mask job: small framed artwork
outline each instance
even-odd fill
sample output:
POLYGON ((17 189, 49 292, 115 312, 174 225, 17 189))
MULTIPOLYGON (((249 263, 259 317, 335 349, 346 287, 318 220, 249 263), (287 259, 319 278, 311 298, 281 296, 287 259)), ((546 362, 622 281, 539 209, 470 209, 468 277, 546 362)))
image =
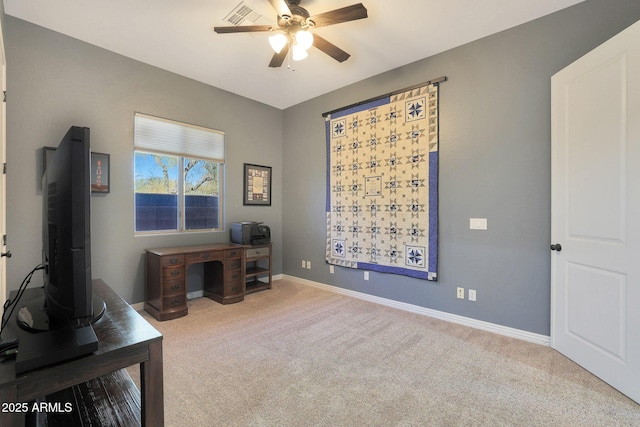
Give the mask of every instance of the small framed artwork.
POLYGON ((249 164, 244 163, 244 188, 243 205, 256 205, 271 206, 271 193, 272 171, 272 167, 249 164))
POLYGON ((47 164, 49 164, 52 158, 56 151, 56 147, 52 147, 44 146, 43 149, 43 161, 42 172, 43 176, 46 171, 47 164))
POLYGON ((91 152, 91 193, 110 193, 110 154, 91 152))

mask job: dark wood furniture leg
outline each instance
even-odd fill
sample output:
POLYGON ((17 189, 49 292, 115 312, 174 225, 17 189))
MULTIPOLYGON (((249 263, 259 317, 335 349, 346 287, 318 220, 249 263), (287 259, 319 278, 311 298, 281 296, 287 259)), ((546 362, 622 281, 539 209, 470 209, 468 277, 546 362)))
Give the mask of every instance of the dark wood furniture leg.
POLYGON ((164 425, 163 379, 163 366, 162 341, 149 344, 149 360, 140 364, 141 392, 143 413, 142 418, 143 426, 155 427, 164 425))
MULTIPOLYGON (((11 411, 7 410, 0 413, 0 425, 8 427, 23 427, 25 424, 25 414, 17 411, 11 411)), ((5 388, 0 388, 0 401, 5 403, 10 402, 18 402, 17 395, 17 387, 7 387, 5 388)))

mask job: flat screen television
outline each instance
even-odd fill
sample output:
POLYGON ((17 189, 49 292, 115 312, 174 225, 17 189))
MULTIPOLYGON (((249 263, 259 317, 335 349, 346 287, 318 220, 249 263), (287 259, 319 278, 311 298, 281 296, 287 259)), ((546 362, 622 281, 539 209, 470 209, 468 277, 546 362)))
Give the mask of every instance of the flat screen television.
POLYGON ((42 302, 32 302, 18 317, 18 322, 22 328, 34 332, 73 327, 87 326, 99 319, 105 308, 104 302, 92 294, 91 261, 91 236, 90 181, 91 165, 90 128, 74 126, 70 128, 57 147, 53 156, 47 163, 42 183, 42 255, 44 267, 43 284, 44 293, 42 302))
POLYGON ((94 313, 91 270, 91 229, 90 188, 91 166, 90 129, 85 127, 71 127, 60 143, 50 163, 46 165, 46 170, 43 179, 43 247, 44 279, 45 311, 49 318, 50 327, 73 325, 78 326, 89 325, 103 310, 98 304, 99 313, 94 313))
POLYGON ((104 302, 92 293, 91 262, 90 172, 91 166, 90 131, 86 127, 71 127, 58 146, 53 156, 47 164, 43 180, 43 226, 42 231, 44 275, 43 293, 29 300, 18 312, 17 323, 21 328, 33 333, 21 336, 15 366, 16 374, 92 353, 99 348, 98 339, 91 325, 102 316, 106 308, 104 302))

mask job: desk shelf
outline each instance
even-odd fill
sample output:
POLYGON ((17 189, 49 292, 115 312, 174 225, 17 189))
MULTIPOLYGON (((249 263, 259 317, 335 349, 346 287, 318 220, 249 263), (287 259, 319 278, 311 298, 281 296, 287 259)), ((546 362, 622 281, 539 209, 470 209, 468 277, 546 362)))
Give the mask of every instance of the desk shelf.
POLYGON ((245 273, 245 294, 251 293, 272 288, 272 257, 271 244, 259 245, 249 247, 245 247, 245 260, 246 264, 245 273))
POLYGON ((252 267, 247 267, 246 270, 245 274, 247 278, 249 278, 253 276, 257 276, 264 275, 270 272, 270 268, 252 267))

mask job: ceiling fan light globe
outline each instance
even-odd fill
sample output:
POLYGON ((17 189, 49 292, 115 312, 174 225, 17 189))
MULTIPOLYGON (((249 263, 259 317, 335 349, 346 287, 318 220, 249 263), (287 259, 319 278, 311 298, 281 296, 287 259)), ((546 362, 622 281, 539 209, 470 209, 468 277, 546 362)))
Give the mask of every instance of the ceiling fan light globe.
POLYGON ((283 34, 282 33, 278 33, 278 34, 273 35, 268 38, 270 45, 274 51, 276 53, 280 53, 288 41, 287 37, 283 34))
POLYGON ((296 39, 296 43, 300 46, 305 50, 309 49, 313 44, 313 35, 310 31, 301 30, 296 33, 295 37, 296 39))
POLYGON ((292 48, 292 59, 295 61, 299 61, 305 59, 308 55, 307 51, 301 46, 297 44, 294 44, 292 48))

